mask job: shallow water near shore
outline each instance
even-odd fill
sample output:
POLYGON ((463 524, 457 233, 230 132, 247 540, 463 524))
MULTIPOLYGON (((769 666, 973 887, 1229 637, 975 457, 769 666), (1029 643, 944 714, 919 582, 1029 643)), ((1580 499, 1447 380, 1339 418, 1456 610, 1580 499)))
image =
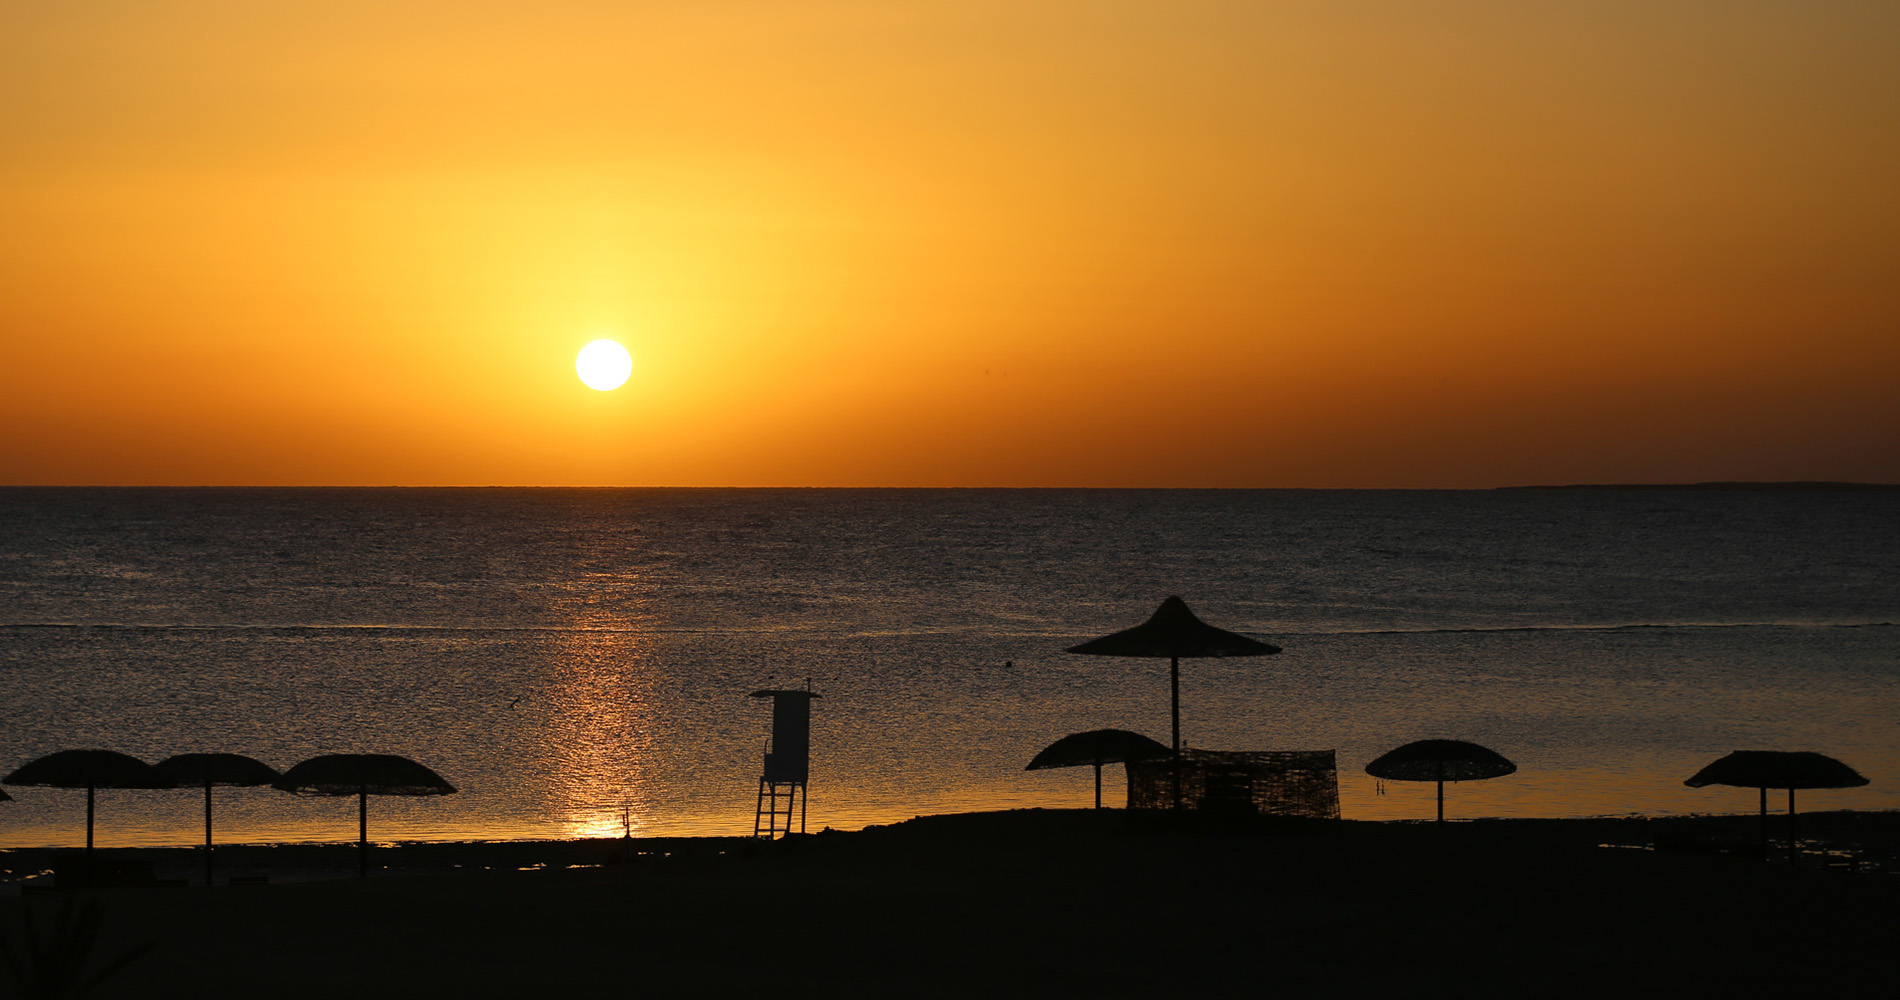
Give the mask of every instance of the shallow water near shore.
MULTIPOLYGON (((110 747, 151 760, 186 751, 240 751, 282 767, 323 752, 395 752, 428 763, 462 790, 441 799, 371 801, 373 839, 464 840, 749 833, 770 711, 748 692, 807 683, 823 695, 814 708, 811 828, 854 828, 932 813, 1083 804, 1092 793, 1090 770, 1023 772, 1034 752, 1068 732, 1117 726, 1168 739, 1167 662, 1074 656, 1064 646, 1143 621, 1165 595, 1178 592, 1209 622, 1283 645, 1281 656, 1182 663, 1183 733, 1189 745, 1222 749, 1337 749, 1343 814, 1365 820, 1429 815, 1430 786, 1373 782, 1362 765, 1394 745, 1427 736, 1477 740, 1518 762, 1516 776, 1448 788, 1452 816, 1544 817, 1753 811, 1754 790, 1682 787, 1682 778, 1733 748, 1816 750, 1842 758, 1873 780, 1865 789, 1800 793, 1802 808, 1900 809, 1900 493, 1597 492, 0 489, 0 768, 64 748, 110 747)), ((219 789, 219 839, 239 842, 347 840, 355 835, 355 802, 219 789)), ((184 845, 202 838, 200 792, 101 791, 100 845, 184 845)), ((84 792, 17 787, 0 810, 0 847, 82 842, 84 792)), ((1106 769, 1105 797, 1120 801, 1120 768, 1106 769)))

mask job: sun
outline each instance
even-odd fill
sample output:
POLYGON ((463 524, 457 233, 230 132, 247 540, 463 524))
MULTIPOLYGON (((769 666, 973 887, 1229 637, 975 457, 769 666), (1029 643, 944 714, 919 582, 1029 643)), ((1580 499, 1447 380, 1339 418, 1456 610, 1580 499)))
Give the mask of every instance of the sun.
POLYGON ((627 381, 631 372, 632 360, 626 349, 615 341, 602 339, 590 342, 582 348, 576 358, 575 367, 580 380, 591 388, 602 392, 616 389, 627 381))

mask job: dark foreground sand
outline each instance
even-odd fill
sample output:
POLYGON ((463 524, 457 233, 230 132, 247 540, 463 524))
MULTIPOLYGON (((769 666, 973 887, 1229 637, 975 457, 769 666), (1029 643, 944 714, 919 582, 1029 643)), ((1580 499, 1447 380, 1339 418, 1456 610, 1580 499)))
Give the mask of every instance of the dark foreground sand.
MULTIPOLYGON (((1445 994, 1468 996, 1791 995, 1885 994, 1891 988, 1900 911, 1900 873, 1809 859, 1797 868, 1745 856, 1757 828, 1749 816, 1661 820, 1482 821, 1447 825, 1285 821, 1213 822, 1143 813, 1034 810, 925 818, 889 827, 766 843, 734 839, 402 846, 380 850, 372 879, 311 877, 353 871, 354 847, 234 848, 220 855, 233 871, 270 871, 272 884, 29 894, 0 899, 0 924, 18 943, 24 907, 41 927, 65 899, 98 900, 106 919, 101 954, 153 945, 97 996, 471 997, 606 996, 1355 996, 1445 994)), ((1803 836, 1822 837, 1884 866, 1900 841, 1900 813, 1835 813, 1804 817, 1803 836)), ((144 852, 164 876, 193 870, 190 851, 144 852)), ((46 860, 33 852, 8 852, 5 864, 26 871, 46 860)))

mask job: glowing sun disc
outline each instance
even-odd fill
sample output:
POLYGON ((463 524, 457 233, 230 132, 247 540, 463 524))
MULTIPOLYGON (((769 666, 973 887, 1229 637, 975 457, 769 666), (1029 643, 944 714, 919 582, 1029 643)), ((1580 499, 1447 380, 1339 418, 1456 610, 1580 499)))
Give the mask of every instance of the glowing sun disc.
POLYGON ((581 349, 575 361, 576 372, 581 381, 595 390, 608 391, 618 388, 628 380, 632 367, 632 358, 623 346, 612 340, 601 339, 590 342, 581 349))

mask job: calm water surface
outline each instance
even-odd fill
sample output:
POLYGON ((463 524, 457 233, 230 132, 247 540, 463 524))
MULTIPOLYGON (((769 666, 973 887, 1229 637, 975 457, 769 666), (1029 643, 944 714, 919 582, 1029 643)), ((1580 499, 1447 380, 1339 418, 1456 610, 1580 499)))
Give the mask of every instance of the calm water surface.
MULTIPOLYGON (((153 761, 180 751, 240 751, 282 767, 323 752, 392 752, 423 760, 462 790, 442 799, 373 801, 371 834, 386 840, 749 833, 770 709, 745 695, 764 686, 815 686, 811 827, 853 828, 939 811, 1087 804, 1089 770, 1023 772, 1034 752, 1068 732, 1116 726, 1168 738, 1166 661, 1069 656, 1064 646, 1143 621, 1164 595, 1178 592, 1208 621, 1283 645, 1280 657, 1183 662, 1183 728, 1189 744, 1220 749, 1337 749, 1343 813, 1356 819, 1428 816, 1429 786, 1375 783, 1360 769, 1391 746, 1427 736, 1477 740, 1516 760, 1519 774, 1448 791, 1454 817, 1749 811, 1755 792, 1681 785, 1701 765, 1733 748, 1815 749, 1844 759, 1874 781, 1867 789, 1803 793, 1804 808, 1900 808, 1900 493, 1604 492, 0 489, 0 769, 61 749, 105 746, 153 761)), ((236 842, 353 838, 354 802, 221 789, 219 836, 236 842)), ((101 791, 100 844, 189 844, 202 837, 197 793, 101 791)), ((84 792, 18 787, 0 809, 0 847, 82 841, 84 792)))

